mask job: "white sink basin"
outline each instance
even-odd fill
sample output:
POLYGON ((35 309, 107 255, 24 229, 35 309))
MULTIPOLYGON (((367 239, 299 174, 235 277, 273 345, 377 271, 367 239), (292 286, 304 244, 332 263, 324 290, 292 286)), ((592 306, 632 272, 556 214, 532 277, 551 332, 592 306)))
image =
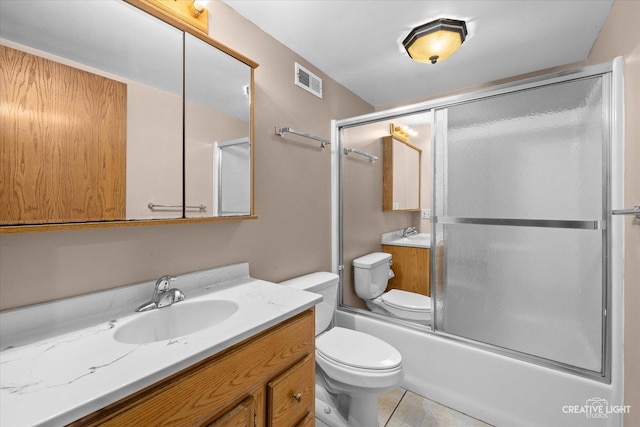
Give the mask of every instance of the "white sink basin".
POLYGON ((233 315, 238 309, 238 304, 228 300, 202 300, 198 301, 183 301, 170 306, 152 310, 140 314, 132 320, 115 329, 114 340, 129 344, 143 344, 172 339, 191 334, 208 328, 220 323, 233 315))

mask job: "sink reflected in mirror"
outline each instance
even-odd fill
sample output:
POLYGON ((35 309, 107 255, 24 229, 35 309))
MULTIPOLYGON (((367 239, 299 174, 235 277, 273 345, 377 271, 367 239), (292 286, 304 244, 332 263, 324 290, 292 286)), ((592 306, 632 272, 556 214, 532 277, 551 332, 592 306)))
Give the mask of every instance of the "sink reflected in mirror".
POLYGON ((413 234, 409 236, 405 237, 400 237, 400 230, 397 231, 383 234, 381 240, 381 244, 384 245, 409 246, 414 247, 430 248, 431 244, 431 237, 430 233, 421 233, 413 234))
POLYGON ((126 323, 116 328, 114 335, 114 340, 128 344, 144 344, 177 338, 201 331, 216 325, 231 317, 240 308, 235 302, 227 300, 201 300, 199 301, 185 301, 166 307, 142 313, 126 323))
POLYGON ((412 241, 424 241, 428 243, 430 242, 431 238, 430 233, 419 233, 406 237, 407 240, 412 241))

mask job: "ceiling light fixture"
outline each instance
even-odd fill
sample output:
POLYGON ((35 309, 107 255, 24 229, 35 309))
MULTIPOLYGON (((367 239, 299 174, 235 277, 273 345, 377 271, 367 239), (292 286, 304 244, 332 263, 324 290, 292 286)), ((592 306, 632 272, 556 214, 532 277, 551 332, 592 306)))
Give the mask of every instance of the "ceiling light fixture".
POLYGON ((418 62, 430 62, 434 64, 445 59, 455 52, 465 40, 467 33, 466 23, 464 21, 441 18, 414 28, 403 41, 403 45, 412 59, 418 62))

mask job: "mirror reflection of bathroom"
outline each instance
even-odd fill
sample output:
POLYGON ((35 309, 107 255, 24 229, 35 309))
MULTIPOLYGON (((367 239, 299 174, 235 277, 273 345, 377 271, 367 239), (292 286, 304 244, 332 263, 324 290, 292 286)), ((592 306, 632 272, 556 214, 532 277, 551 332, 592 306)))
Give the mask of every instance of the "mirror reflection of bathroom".
POLYGON ((362 150, 377 156, 380 160, 373 164, 354 156, 345 156, 343 163, 343 305, 373 316, 400 322, 409 322, 417 327, 429 328, 431 324, 430 234, 431 230, 430 210, 431 202, 431 110, 418 113, 343 129, 342 142, 346 146, 362 150))

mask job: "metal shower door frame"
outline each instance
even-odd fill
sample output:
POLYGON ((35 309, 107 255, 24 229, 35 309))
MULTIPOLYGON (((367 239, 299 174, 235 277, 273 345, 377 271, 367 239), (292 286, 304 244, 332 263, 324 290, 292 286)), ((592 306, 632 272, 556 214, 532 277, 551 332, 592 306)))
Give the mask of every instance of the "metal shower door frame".
MULTIPOLYGON (((622 312, 623 302, 622 294, 624 221, 620 216, 611 216, 613 209, 623 209, 623 172, 624 130, 623 97, 624 91, 623 60, 620 56, 611 62, 588 66, 518 81, 464 94, 456 95, 350 118, 331 121, 332 181, 332 271, 340 276, 339 310, 359 314, 369 314, 364 310, 344 305, 342 290, 344 265, 343 172, 343 130, 354 127, 414 114, 430 112, 435 120, 435 110, 489 97, 600 75, 607 76, 608 81, 603 98, 607 98, 610 111, 608 115, 609 142, 603 168, 606 199, 603 204, 603 233, 607 234, 603 242, 604 274, 606 284, 603 289, 604 310, 606 314, 604 327, 603 370, 599 373, 524 355, 492 346, 431 330, 436 336, 511 357, 610 384, 612 373, 612 339, 617 347, 621 346, 623 322, 622 312), (611 310, 615 305, 616 313, 611 310), (617 244, 612 245, 613 238, 617 244)), ((435 174, 435 132, 432 132, 432 151, 431 162, 432 174, 435 174)), ((435 277, 435 251, 431 251, 432 277, 435 277)), ((586 222, 575 226, 582 227, 594 227, 594 223, 586 222)), ((437 217, 432 216, 431 230, 435 230, 437 217)), ((412 327, 408 322, 393 319, 397 323, 412 327)), ((622 368, 616 364, 614 368, 617 377, 622 368)), ((432 309, 435 315, 435 299, 432 299, 432 309)), ((616 353, 616 363, 621 356, 616 353)), ((431 199, 435 199, 434 191, 431 199)))

